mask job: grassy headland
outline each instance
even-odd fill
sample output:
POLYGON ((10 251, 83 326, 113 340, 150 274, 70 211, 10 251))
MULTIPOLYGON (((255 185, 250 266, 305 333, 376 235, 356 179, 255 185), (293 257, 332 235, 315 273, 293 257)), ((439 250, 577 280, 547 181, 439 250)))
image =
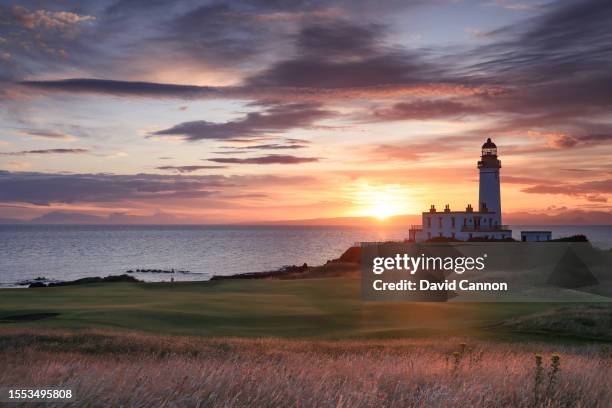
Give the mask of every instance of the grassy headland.
MULTIPOLYGON (((294 407, 448 406, 527 407, 609 407, 612 403, 609 379, 612 374, 612 306, 605 304, 485 303, 452 303, 366 302, 361 299, 361 284, 358 273, 339 273, 343 277, 332 277, 343 268, 333 267, 310 269, 306 280, 303 271, 268 279, 224 279, 207 282, 165 283, 109 282, 38 288, 0 290, 0 368, 0 384, 44 388, 72 389, 77 406, 294 407)), ((50 406, 46 403, 28 403, 32 406, 50 406)))

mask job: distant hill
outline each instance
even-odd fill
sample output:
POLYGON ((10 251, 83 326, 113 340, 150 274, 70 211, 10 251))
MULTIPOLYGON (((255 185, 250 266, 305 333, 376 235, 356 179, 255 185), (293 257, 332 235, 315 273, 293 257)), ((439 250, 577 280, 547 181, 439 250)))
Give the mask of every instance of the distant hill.
MULTIPOLYGON (((504 214, 504 224, 515 225, 612 225, 612 212, 596 211, 569 210, 552 215, 548 214, 522 212, 510 213, 504 214)), ((253 225, 320 225, 343 226, 378 225, 382 224, 405 225, 418 225, 422 223, 421 215, 409 214, 404 214, 390 217, 384 220, 380 220, 374 217, 350 217, 320 218, 297 220, 287 220, 252 223, 243 223, 253 225)))
POLYGON ((17 219, 5 218, 0 218, 0 225, 15 224, 23 224, 25 221, 17 219))
POLYGON ((104 217, 96 216, 82 213, 64 212, 57 211, 59 212, 51 212, 35 218, 30 221, 30 223, 37 224, 105 224, 108 218, 104 217))
POLYGON ((27 221, 7 218, 0 218, 0 224, 71 224, 94 225, 124 224, 131 225, 154 224, 194 224, 177 218, 169 214, 159 213, 148 216, 142 216, 119 213, 113 213, 106 216, 100 216, 77 212, 53 211, 27 221))
MULTIPOLYGON (((101 216, 75 212, 53 211, 29 220, 24 220, 5 218, 0 218, 0 224, 21 224, 25 223, 38 224, 131 224, 135 225, 150 224, 209 225, 220 223, 201 219, 195 219, 179 218, 172 215, 160 212, 147 216, 133 215, 121 213, 114 213, 107 216, 101 216)), ((612 225, 612 212, 598 211, 568 210, 554 214, 519 212, 504 214, 504 224, 515 225, 612 225)), ((383 220, 372 217, 340 217, 285 220, 259 221, 248 221, 233 223, 239 225, 293 225, 316 226, 362 226, 383 225, 406 226, 421 224, 421 215, 411 214, 403 214, 389 217, 383 220)))
POLYGON ((504 214, 503 224, 526 225, 612 225, 612 212, 598 211, 568 210, 555 214, 519 212, 504 214))
POLYGON ((256 225, 309 225, 314 226, 318 225, 333 226, 368 226, 373 224, 406 225, 421 224, 421 215, 406 215, 401 215, 391 216, 383 220, 373 217, 345 217, 323 218, 319 218, 296 220, 262 221, 264 222, 246 222, 241 224, 256 225))

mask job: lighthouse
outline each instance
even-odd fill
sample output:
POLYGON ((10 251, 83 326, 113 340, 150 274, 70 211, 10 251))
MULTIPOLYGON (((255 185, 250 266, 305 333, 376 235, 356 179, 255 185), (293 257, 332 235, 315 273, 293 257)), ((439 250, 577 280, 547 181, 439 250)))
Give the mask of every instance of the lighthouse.
POLYGON ((497 151, 497 146, 488 138, 486 142, 482 145, 481 155, 481 159, 478 163, 479 173, 479 211, 494 213, 492 214, 495 225, 502 225, 501 214, 500 174, 501 162, 498 158, 497 151))
POLYGON ((481 148, 481 156, 478 162, 479 176, 479 202, 477 206, 467 205, 464 210, 456 211, 451 210, 450 205, 446 204, 442 211, 437 211, 436 206, 432 204, 429 210, 422 213, 422 225, 413 225, 409 231, 409 239, 416 242, 431 241, 476 241, 507 240, 512 238, 512 232, 508 226, 502 224, 501 209, 500 179, 499 175, 501 166, 497 153, 497 146, 488 138, 481 148))
MULTIPOLYGON (((412 225, 409 230, 409 240, 416 242, 488 241, 505 241, 512 240, 512 230, 506 225, 502 224, 501 210, 500 175, 501 162, 498 158, 497 147, 489 137, 481 147, 481 157, 478 162, 479 176, 479 203, 477 209, 468 203, 464 211, 453 211, 447 203, 442 211, 438 211, 433 203, 429 210, 422 213, 422 225, 412 225)), ((521 241, 550 241, 552 235, 550 231, 521 231, 521 241)))

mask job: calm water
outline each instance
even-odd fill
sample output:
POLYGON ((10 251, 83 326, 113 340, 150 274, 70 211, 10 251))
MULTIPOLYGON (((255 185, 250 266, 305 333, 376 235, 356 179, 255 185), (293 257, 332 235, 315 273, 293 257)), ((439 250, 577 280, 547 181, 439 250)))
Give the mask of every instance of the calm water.
MULTIPOLYGON (((175 274, 175 280, 205 280, 216 274, 220 275, 271 270, 285 265, 306 263, 316 265, 337 257, 354 242, 365 241, 402 240, 408 236, 406 228, 310 227, 166 226, 40 226, 30 225, 8 226, 0 226, 0 285, 9 286, 21 280, 43 276, 49 279, 68 280, 91 276, 104 276, 123 273, 130 269, 165 269, 188 270, 190 274, 175 274)), ((612 248, 612 226, 552 226, 528 227, 514 226, 515 234, 520 234, 520 229, 552 229, 554 237, 584 233, 595 245, 605 248, 612 248)), ((146 280, 170 280, 170 274, 134 274, 138 278, 146 280)))

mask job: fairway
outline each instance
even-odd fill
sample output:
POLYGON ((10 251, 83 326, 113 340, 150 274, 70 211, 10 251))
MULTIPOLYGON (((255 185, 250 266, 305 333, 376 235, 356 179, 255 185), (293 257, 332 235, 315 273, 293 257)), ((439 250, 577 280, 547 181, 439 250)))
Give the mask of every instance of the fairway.
POLYGON ((100 328, 143 331, 149 333, 215 336, 308 338, 326 338, 330 339, 355 338, 424 337, 434 335, 465 335, 492 338, 507 337, 507 330, 495 329, 496 325, 503 321, 551 309, 551 305, 519 303, 438 303, 366 302, 361 300, 359 279, 327 278, 302 280, 233 280, 210 282, 170 283, 111 283, 17 290, 13 289, 0 290, 0 328, 60 328, 67 329, 100 328))

